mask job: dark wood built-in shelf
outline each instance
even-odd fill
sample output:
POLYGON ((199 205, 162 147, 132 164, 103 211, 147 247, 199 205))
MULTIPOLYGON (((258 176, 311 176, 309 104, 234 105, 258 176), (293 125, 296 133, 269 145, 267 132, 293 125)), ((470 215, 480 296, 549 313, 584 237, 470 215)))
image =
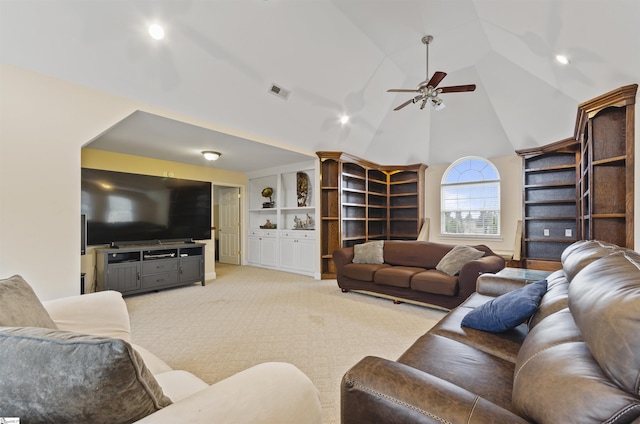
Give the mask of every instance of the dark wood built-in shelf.
POLYGON ((335 268, 331 256, 334 250, 340 247, 346 247, 372 240, 411 239, 417 238, 424 215, 424 172, 427 166, 422 164, 394 167, 376 164, 343 152, 317 152, 321 165, 321 237, 321 278, 335 278, 335 268))
POLYGON ((559 269, 560 256, 565 247, 577 240, 599 239, 633 249, 634 167, 634 108, 637 85, 628 85, 579 105, 574 136, 565 140, 534 148, 515 151, 523 158, 523 266, 545 269, 559 269), (569 229, 571 236, 561 237, 569 229))

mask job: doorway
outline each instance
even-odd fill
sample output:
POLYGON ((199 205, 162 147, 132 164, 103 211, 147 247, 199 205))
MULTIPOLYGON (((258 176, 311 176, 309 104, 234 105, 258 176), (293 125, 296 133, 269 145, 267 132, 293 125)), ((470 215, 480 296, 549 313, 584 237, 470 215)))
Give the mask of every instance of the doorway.
POLYGON ((224 186, 216 186, 214 188, 214 225, 216 229, 215 235, 216 249, 216 259, 222 264, 241 265, 241 253, 240 239, 241 229, 240 206, 240 187, 224 186))

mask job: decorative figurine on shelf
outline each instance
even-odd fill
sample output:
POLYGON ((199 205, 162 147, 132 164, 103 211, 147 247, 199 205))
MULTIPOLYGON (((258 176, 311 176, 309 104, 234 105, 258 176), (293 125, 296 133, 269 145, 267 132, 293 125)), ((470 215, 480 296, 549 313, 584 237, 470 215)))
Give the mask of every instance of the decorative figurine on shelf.
POLYGON ((276 229, 277 225, 276 224, 272 224, 269 219, 267 219, 265 224, 260 226, 261 229, 276 229))
POLYGON ((273 208, 274 206, 274 202, 272 197, 273 195, 273 188, 269 187, 267 187, 263 189, 261 193, 262 197, 268 198, 270 202, 263 202, 263 208, 273 208))
POLYGON ((314 221, 312 217, 308 214, 306 216, 306 220, 302 220, 296 215, 294 218, 294 224, 293 229, 300 230, 309 230, 314 229, 314 221))
POLYGON ((309 177, 306 173, 302 172, 297 172, 296 176, 297 184, 296 183, 297 189, 297 201, 298 207, 303 207, 307 206, 307 204, 309 193, 309 177))

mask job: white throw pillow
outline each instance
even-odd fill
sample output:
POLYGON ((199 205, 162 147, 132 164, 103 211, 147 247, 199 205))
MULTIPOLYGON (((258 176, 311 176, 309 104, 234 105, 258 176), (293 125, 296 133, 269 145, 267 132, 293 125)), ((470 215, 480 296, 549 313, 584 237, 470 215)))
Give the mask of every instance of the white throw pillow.
POLYGON ((376 264, 380 264, 384 263, 383 249, 384 241, 373 241, 355 245, 354 246, 354 254, 353 263, 376 264))
POLYGON ((437 270, 445 273, 451 276, 458 274, 463 266, 468 262, 473 260, 478 259, 484 255, 484 252, 469 246, 461 245, 457 245, 443 257, 436 266, 437 270))

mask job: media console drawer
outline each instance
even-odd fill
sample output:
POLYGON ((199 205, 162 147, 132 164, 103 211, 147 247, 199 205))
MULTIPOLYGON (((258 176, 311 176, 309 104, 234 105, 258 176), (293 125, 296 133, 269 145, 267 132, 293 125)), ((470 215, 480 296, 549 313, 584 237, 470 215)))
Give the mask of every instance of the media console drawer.
POLYGON ((176 258, 174 259, 167 259, 147 260, 143 261, 142 266, 142 274, 144 275, 162 272, 177 271, 178 267, 178 259, 176 258))
POLYGON ((178 282, 178 271, 173 271, 164 273, 148 275, 143 275, 142 280, 142 289, 150 289, 159 288, 170 285, 176 285, 178 282))

